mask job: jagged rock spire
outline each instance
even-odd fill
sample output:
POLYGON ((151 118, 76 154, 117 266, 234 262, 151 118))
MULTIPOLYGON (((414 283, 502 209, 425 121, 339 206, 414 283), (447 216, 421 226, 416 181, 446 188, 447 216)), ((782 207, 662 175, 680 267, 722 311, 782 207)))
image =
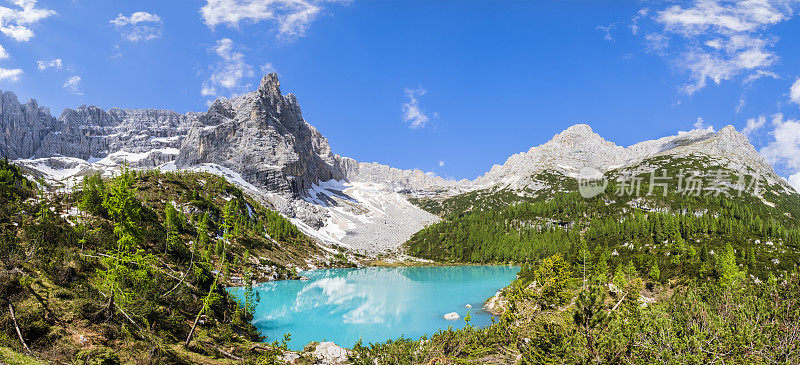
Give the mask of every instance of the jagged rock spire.
POLYGON ((277 75, 272 73, 263 77, 256 91, 230 100, 227 104, 218 106, 214 103, 206 116, 200 117, 204 128, 193 129, 187 137, 176 162, 180 166, 189 166, 204 163, 214 163, 238 172, 251 183, 266 190, 296 197, 304 195, 313 184, 333 179, 345 179, 335 156, 331 153, 328 141, 315 129, 304 120, 296 100, 292 94, 282 95, 277 75), (211 117, 212 111, 217 117, 211 117))

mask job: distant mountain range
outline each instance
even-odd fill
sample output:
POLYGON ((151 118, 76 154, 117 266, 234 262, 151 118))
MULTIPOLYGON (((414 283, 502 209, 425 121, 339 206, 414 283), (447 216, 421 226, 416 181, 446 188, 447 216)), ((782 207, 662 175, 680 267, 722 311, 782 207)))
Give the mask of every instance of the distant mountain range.
POLYGON ((420 202, 440 202, 459 197, 503 193, 505 204, 512 204, 516 199, 543 194, 558 189, 558 181, 580 179, 582 171, 589 170, 603 173, 629 171, 640 173, 656 170, 665 159, 682 161, 702 159, 703 167, 718 166, 734 173, 762 176, 770 194, 796 194, 793 188, 781 178, 740 132, 729 125, 716 133, 704 130, 696 130, 624 147, 606 141, 586 125, 575 125, 556 135, 549 142, 512 156, 502 165, 496 165, 483 176, 473 180, 451 181, 417 170, 402 170, 375 163, 365 163, 337 155, 331 149, 327 139, 303 118, 297 99, 293 94, 282 94, 277 76, 271 73, 263 78, 257 90, 235 98, 215 100, 206 112, 180 114, 169 110, 113 108, 107 111, 93 105, 64 110, 57 119, 33 99, 22 105, 12 92, 3 92, 0 107, 0 153, 17 162, 43 183, 55 188, 74 185, 82 176, 97 170, 111 173, 123 164, 138 168, 201 170, 224 176, 287 216, 306 233, 322 241, 373 253, 396 249, 414 233, 440 219, 436 210, 420 208, 420 202))

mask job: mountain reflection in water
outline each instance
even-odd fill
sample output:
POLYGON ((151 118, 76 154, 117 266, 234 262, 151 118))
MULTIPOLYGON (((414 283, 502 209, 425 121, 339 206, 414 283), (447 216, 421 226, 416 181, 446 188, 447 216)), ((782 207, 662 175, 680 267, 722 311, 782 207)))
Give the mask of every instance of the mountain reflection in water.
MULTIPOLYGON (((315 270, 302 273, 309 281, 292 280, 265 283, 258 286, 261 298, 256 308, 254 325, 271 341, 283 339, 283 333, 291 333, 290 349, 301 350, 309 341, 333 341, 343 347, 352 347, 360 337, 366 342, 381 342, 402 336, 416 339, 421 336, 451 326, 458 328, 465 326, 463 318, 470 310, 473 325, 484 326, 491 323, 491 315, 482 309, 483 302, 513 280, 519 268, 510 266, 449 266, 447 267, 369 268, 315 270), (462 319, 449 321, 442 318, 444 313, 457 312, 462 319)), ((232 288, 231 293, 239 297, 243 291, 239 288, 232 288)))

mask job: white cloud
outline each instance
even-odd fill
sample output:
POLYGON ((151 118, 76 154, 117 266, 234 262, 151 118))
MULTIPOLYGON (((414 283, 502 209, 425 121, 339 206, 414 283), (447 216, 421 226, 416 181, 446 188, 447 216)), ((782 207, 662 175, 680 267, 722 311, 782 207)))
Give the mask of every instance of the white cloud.
POLYGON ((261 66, 261 73, 265 75, 268 74, 277 72, 275 68, 272 64, 273 63, 265 63, 265 64, 261 66))
POLYGON ((772 51, 772 47, 777 41, 777 37, 765 33, 768 28, 791 18, 793 14, 790 3, 782 0, 743 0, 734 2, 715 0, 695 0, 689 7, 674 5, 656 13, 654 18, 661 28, 658 32, 649 34, 645 38, 649 44, 650 49, 671 60, 689 73, 692 81, 684 87, 684 91, 691 94, 705 87, 711 81, 717 84, 744 74, 756 74, 762 76, 771 75, 763 72, 778 61, 778 56, 772 51), (670 42, 672 36, 676 36, 684 42, 670 42))
POLYGON ((604 35, 604 40, 609 41, 614 41, 614 39, 611 32, 616 28, 616 25, 612 23, 606 26, 597 26, 596 29, 602 31, 604 35))
POLYGON ((109 21, 120 33, 126 39, 131 42, 146 41, 160 38, 163 32, 163 21, 158 15, 140 11, 132 13, 129 17, 120 13, 116 18, 109 21))
POLYGON ((8 59, 10 56, 3 46, 1 44, 0 46, 0 60, 8 59))
POLYGON ((753 133, 759 130, 765 126, 766 123, 766 119, 763 115, 756 118, 751 118, 746 121, 746 125, 742 132, 744 134, 749 138, 751 138, 753 133))
POLYGON ((79 87, 82 80, 80 76, 72 76, 68 78, 67 78, 63 86, 63 88, 67 89, 71 92, 78 95, 82 95, 79 91, 79 87))
POLYGON ((744 96, 740 96, 737 105, 735 109, 736 113, 740 113, 744 107, 745 105, 745 100, 744 96))
POLYGON ((7 80, 11 82, 15 82, 19 81, 20 77, 24 72, 20 69, 12 69, 0 68, 0 81, 5 81, 7 80))
POLYGON ((224 38, 217 41, 216 45, 212 50, 222 59, 212 67, 212 73, 209 78, 203 83, 201 91, 202 95, 207 96, 233 96, 241 93, 250 86, 245 83, 246 79, 254 76, 253 67, 246 63, 244 59, 244 54, 236 50, 234 42, 228 38, 224 38))
POLYGON ((49 68, 57 69, 58 70, 62 69, 63 66, 62 59, 58 58, 59 59, 55 59, 48 61, 38 60, 37 63, 37 68, 40 70, 45 70, 49 68))
POLYGON ((798 80, 791 86, 790 91, 790 100, 795 103, 800 105, 800 78, 798 78, 798 80))
POLYGON ((640 9, 637 13, 637 15, 632 18, 631 23, 629 27, 633 35, 637 35, 639 31, 639 21, 644 17, 648 15, 649 9, 645 8, 644 9, 640 9))
POLYGON ((418 100, 419 96, 423 95, 427 92, 422 87, 417 89, 405 89, 405 93, 408 99, 405 103, 402 104, 403 116, 403 120, 410 123, 410 128, 415 129, 424 127, 430 119, 420 107, 418 100))
POLYGON ((711 125, 707 125, 702 118, 698 117, 697 120, 693 126, 695 130, 706 130, 710 132, 714 132, 715 128, 711 125))
POLYGON ((669 38, 665 35, 656 33, 652 33, 644 36, 646 42, 647 50, 651 52, 665 56, 666 52, 669 47, 669 38))
POLYGON ((761 149, 761 154, 769 161, 774 164, 786 167, 790 173, 795 173, 800 172, 800 121, 788 119, 784 120, 783 114, 777 114, 773 116, 772 123, 774 130, 770 132, 774 139, 766 146, 761 149))
POLYGON ((743 85, 748 85, 762 78, 771 78, 776 80, 782 78, 774 72, 759 70, 754 73, 747 76, 743 81, 743 85))
POLYGON ((37 0, 13 0, 14 7, 10 7, 0 6, 0 32, 13 39, 19 42, 26 42, 35 36, 31 26, 46 18, 56 14, 56 12, 51 10, 39 8, 36 7, 37 0))
POLYGON ((438 164, 439 167, 443 167, 445 165, 445 161, 439 161, 438 164))
POLYGON ((161 18, 157 15, 139 11, 141 12, 133 12, 131 15, 127 17, 122 14, 119 14, 118 17, 110 21, 110 22, 116 26, 133 25, 140 24, 138 23, 154 22, 158 23, 162 22, 161 18))
POLYGON ((323 11, 326 3, 336 2, 345 3, 350 1, 324 0, 207 0, 206 5, 202 7, 200 12, 207 26, 214 28, 219 25, 226 25, 236 28, 243 22, 257 23, 263 21, 270 21, 276 25, 279 39, 293 39, 304 36, 310 25, 323 11))
POLYGON ((789 184, 797 191, 800 192, 800 173, 796 173, 796 174, 789 176, 788 179, 789 184))

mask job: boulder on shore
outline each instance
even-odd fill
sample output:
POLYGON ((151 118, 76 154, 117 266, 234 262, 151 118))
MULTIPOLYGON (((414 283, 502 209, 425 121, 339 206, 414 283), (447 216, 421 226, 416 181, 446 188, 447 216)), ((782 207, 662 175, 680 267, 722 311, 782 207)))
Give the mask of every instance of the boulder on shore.
POLYGON ((484 306, 485 310, 494 315, 502 315, 505 311, 508 304, 508 300, 502 296, 502 291, 498 291, 493 297, 487 300, 484 306))
POLYGON ((312 354, 315 358, 319 360, 321 364, 329 365, 342 364, 347 363, 348 350, 345 349, 337 345, 333 342, 320 342, 315 348, 312 354))

